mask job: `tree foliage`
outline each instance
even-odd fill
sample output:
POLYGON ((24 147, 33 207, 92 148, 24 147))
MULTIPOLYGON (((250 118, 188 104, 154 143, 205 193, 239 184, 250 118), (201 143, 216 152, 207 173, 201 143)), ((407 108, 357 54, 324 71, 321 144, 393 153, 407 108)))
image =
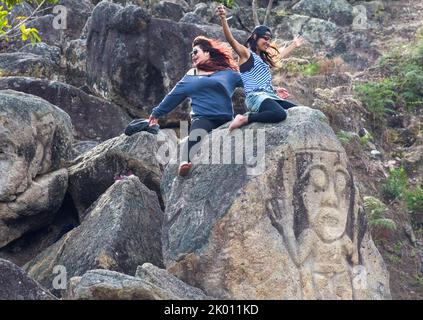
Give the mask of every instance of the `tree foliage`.
POLYGON ((380 60, 379 66, 383 71, 384 75, 381 79, 356 85, 355 89, 357 96, 371 114, 374 121, 375 127, 386 125, 386 116, 392 113, 403 110, 409 112, 416 112, 420 110, 423 105, 423 38, 416 37, 416 41, 393 50, 380 60))
POLYGON ((19 38, 23 41, 30 41, 33 45, 41 40, 38 34, 38 30, 35 28, 28 27, 28 24, 35 19, 37 13, 39 12, 43 5, 47 3, 52 4, 57 4, 59 0, 26 0, 28 1, 20 0, 0 0, 0 41, 4 41, 8 42, 13 39, 19 38), (31 4, 35 7, 28 16, 18 16, 11 20, 11 10, 16 6, 23 5, 24 2, 31 4))
POLYGON ((391 219, 386 218, 385 215, 386 211, 388 210, 386 205, 378 199, 374 197, 368 196, 363 198, 364 202, 364 206, 369 220, 369 226, 373 229, 378 229, 395 230, 396 226, 395 222, 391 219))
POLYGON ((228 8, 232 8, 234 4, 234 1, 232 0, 218 0, 216 1, 222 4, 226 7, 228 8))

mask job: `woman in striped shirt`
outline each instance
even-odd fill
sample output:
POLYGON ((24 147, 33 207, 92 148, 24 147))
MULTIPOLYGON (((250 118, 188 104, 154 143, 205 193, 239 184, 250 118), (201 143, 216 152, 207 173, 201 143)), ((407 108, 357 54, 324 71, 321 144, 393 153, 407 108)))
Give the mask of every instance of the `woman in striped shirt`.
POLYGON ((294 103, 284 99, 288 97, 287 91, 282 88, 274 89, 272 85, 272 76, 269 68, 277 66, 277 60, 286 57, 296 48, 302 45, 305 40, 301 37, 295 37, 291 45, 285 48, 280 51, 269 43, 272 38, 271 30, 265 26, 260 26, 256 27, 247 41, 248 48, 240 43, 233 37, 226 19, 226 11, 224 6, 217 7, 217 13, 220 17, 226 39, 239 56, 238 62, 246 96, 246 102, 247 108, 252 112, 247 115, 237 115, 229 127, 230 132, 234 129, 253 122, 273 123, 283 121, 287 115, 285 110, 296 105, 294 103), (271 51, 275 52, 273 55, 271 51))

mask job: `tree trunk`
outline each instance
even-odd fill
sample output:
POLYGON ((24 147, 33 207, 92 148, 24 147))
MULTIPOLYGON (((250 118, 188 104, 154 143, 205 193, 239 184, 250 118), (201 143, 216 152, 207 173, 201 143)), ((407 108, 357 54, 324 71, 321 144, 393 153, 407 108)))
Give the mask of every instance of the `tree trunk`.
POLYGON ((253 0, 252 3, 253 19, 255 26, 261 25, 260 24, 260 22, 258 16, 257 9, 258 11, 257 0, 253 0))
POLYGON ((273 0, 269 0, 268 5, 267 7, 265 16, 263 24, 266 25, 268 24, 268 19, 270 15, 272 7, 273 7, 273 0))

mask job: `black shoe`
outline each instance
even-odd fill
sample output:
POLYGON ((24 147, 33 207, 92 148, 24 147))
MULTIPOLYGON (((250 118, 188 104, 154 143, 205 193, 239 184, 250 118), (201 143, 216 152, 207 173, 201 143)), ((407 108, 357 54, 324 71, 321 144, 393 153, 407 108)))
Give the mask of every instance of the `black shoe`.
POLYGON ((157 134, 159 132, 160 126, 158 125, 149 126, 149 121, 145 119, 134 119, 134 120, 130 122, 126 128, 124 133, 128 136, 130 136, 137 132, 146 131, 153 134, 157 134))

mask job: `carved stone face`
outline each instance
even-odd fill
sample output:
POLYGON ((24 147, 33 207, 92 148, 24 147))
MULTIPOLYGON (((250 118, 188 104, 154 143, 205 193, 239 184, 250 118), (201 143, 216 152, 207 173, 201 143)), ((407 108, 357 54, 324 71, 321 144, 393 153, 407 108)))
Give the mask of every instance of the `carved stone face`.
POLYGON ((305 173, 305 179, 306 183, 302 195, 310 226, 323 241, 333 241, 342 237, 346 229, 349 207, 349 200, 350 194, 349 190, 350 181, 350 177, 346 169, 346 165, 340 158, 337 152, 329 152, 323 151, 313 157, 313 161, 305 173))
POLYGON ((35 176, 49 171, 52 163, 52 142, 55 128, 56 128, 54 116, 50 113, 42 115, 29 113, 24 116, 15 116, 16 118, 0 116, 0 201, 13 201, 17 195, 25 191, 35 176))
POLYGON ((27 139, 22 139, 27 133, 23 129, 19 135, 20 139, 14 138, 11 132, 4 127, 0 125, 0 201, 11 201, 16 198, 16 194, 24 191, 27 187, 28 178, 27 177, 30 160, 25 152, 25 148, 18 143, 27 139))

